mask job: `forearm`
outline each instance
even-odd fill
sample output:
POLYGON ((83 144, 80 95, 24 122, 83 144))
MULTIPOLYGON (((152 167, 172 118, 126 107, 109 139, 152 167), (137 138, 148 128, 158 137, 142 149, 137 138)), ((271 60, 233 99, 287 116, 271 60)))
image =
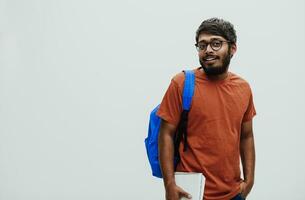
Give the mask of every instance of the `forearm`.
POLYGON ((161 132, 159 136, 159 159, 165 188, 170 185, 174 183, 175 183, 174 172, 174 161, 173 163, 174 157, 174 148, 173 139, 171 135, 169 134, 164 134, 161 132))
POLYGON ((241 136, 240 147, 240 152, 243 169, 244 180, 251 185, 253 185, 254 181, 255 163, 255 150, 253 133, 251 132, 252 133, 243 134, 246 136, 242 137, 241 136))

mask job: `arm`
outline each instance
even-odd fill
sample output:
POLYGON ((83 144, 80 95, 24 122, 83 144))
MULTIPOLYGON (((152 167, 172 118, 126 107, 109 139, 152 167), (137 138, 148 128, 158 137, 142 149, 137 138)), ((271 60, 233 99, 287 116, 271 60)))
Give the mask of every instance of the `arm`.
POLYGON ((163 120, 162 120, 160 129, 159 138, 159 145, 158 143, 159 149, 159 157, 161 169, 163 177, 164 185, 166 193, 166 200, 177 200, 183 196, 186 197, 190 197, 189 194, 184 191, 179 187, 177 186, 175 182, 174 171, 174 148, 173 139, 176 129, 176 127, 163 120))
POLYGON ((241 160, 243 168, 244 180, 242 184, 241 185, 241 192, 243 197, 245 197, 248 195, 252 188, 254 183, 255 160, 255 150, 253 133, 252 126, 252 120, 242 123, 241 131, 240 146, 240 152, 241 160))

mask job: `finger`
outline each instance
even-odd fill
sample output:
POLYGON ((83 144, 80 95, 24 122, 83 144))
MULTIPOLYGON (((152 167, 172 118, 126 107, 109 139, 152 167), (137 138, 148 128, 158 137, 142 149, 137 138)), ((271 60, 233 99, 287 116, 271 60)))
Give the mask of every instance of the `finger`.
POLYGON ((180 199, 181 197, 185 197, 189 199, 193 198, 192 197, 190 194, 185 191, 181 189, 179 193, 180 193, 179 197, 180 195, 180 199))
POLYGON ((241 194, 244 190, 245 184, 243 181, 240 185, 240 192, 241 194))
POLYGON ((180 198, 184 197, 188 199, 192 199, 192 196, 191 195, 187 193, 182 193, 184 194, 181 193, 179 198, 180 198))

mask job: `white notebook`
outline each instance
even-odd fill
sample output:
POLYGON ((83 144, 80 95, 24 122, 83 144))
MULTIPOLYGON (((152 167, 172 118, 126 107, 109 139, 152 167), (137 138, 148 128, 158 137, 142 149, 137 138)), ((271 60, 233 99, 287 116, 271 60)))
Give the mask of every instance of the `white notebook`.
MULTIPOLYGON (((205 183, 205 178, 202 173, 182 172, 175 172, 175 180, 177 185, 183 189, 183 190, 192 195, 192 200, 203 200, 203 195, 205 183)), ((188 200, 185 198, 181 198, 181 200, 188 200)))

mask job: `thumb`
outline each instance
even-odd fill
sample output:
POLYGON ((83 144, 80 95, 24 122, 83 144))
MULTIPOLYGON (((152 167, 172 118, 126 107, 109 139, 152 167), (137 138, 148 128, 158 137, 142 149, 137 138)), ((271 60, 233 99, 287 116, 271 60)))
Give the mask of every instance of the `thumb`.
POLYGON ((182 197, 186 197, 188 199, 192 199, 192 196, 188 193, 182 189, 180 188, 179 194, 180 198, 182 197))

